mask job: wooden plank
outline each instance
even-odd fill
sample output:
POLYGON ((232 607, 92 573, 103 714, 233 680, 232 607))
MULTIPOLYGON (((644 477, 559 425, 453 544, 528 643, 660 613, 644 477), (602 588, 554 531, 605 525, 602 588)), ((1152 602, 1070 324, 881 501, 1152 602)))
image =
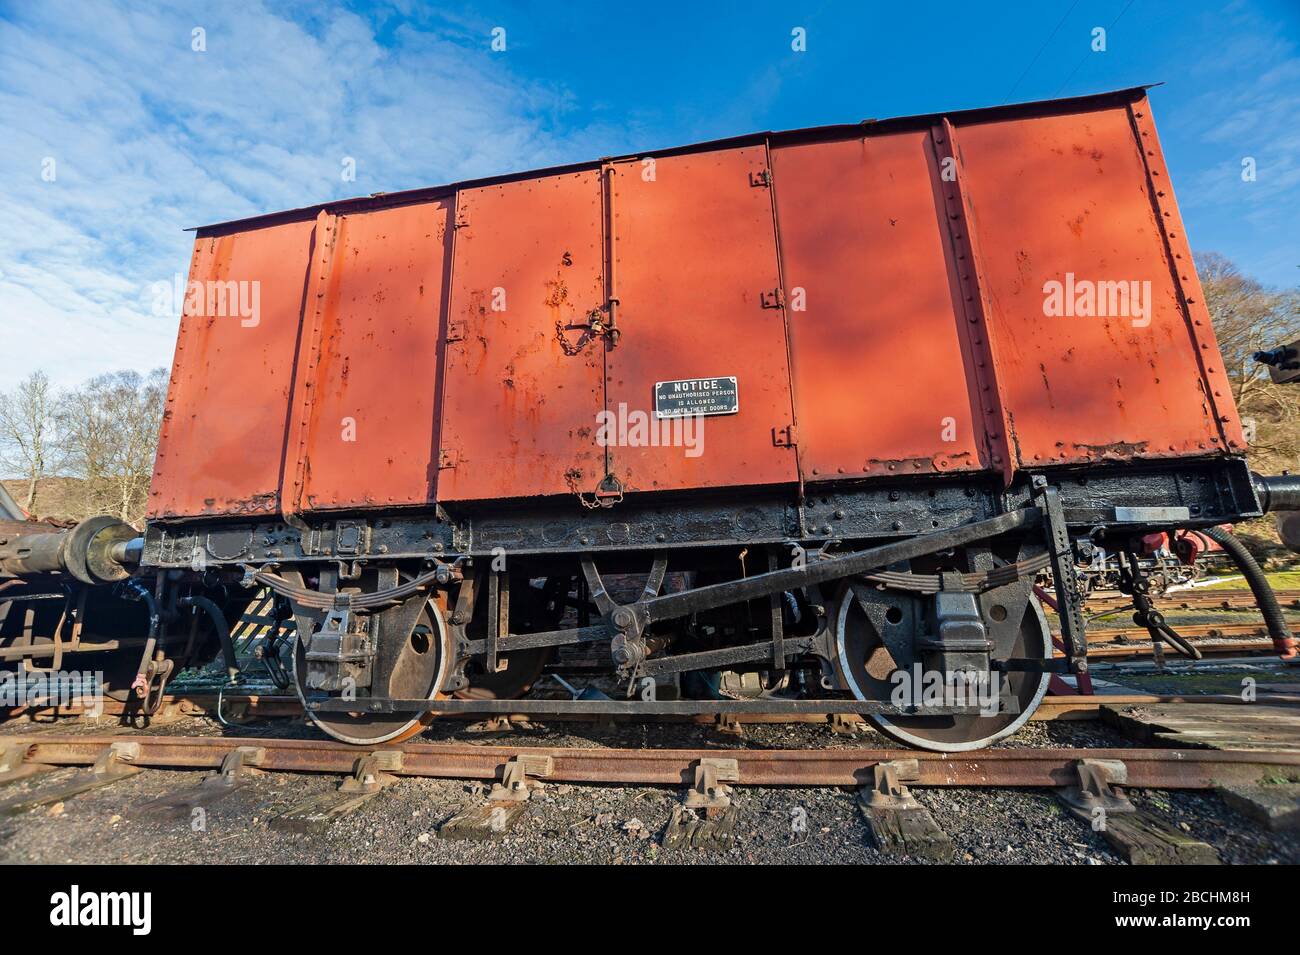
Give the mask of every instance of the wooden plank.
POLYGON ((242 786, 242 782, 227 783, 223 781, 210 783, 206 782, 199 785, 188 787, 179 791, 161 796, 129 811, 129 815, 139 818, 150 818, 166 820, 178 820, 192 817, 194 809, 209 806, 225 798, 242 786))
POLYGON ((0 786, 12 783, 40 774, 52 771, 55 767, 49 765, 25 760, 29 746, 9 744, 0 747, 0 786))
POLYGON ((1102 705, 1102 719, 1131 738, 1141 742, 1223 750, 1262 749, 1300 751, 1300 708, 1262 703, 1234 705, 1183 703, 1145 704, 1134 706, 1102 705))
POLYGON ((379 794, 381 790, 377 788, 372 791, 343 791, 337 789, 308 798, 294 805, 284 812, 271 818, 268 824, 272 829, 303 833, 323 831, 337 819, 354 811, 379 794))
POLYGON ((1276 831, 1300 828, 1300 782, 1276 782, 1271 784, 1226 786, 1218 791, 1230 807, 1276 831))
POLYGON ((1221 864, 1217 850, 1157 817, 1140 809, 1116 810, 1104 812, 1099 808, 1091 810, 1073 804, 1058 793, 1062 804, 1074 815, 1100 834, 1125 860, 1134 865, 1205 864, 1221 864))
POLYGON ((53 771, 56 767, 45 764, 29 762, 24 762, 9 770, 0 773, 0 785, 5 785, 17 782, 38 775, 53 771))
POLYGON ((710 815, 696 816, 694 811, 677 804, 664 831, 661 842, 665 849, 686 848, 720 851, 731 846, 739 815, 739 808, 733 805, 710 815))
POLYGON ((913 856, 942 862, 952 858, 953 846, 950 837, 939 827, 928 810, 919 805, 904 807, 883 807, 871 806, 863 799, 859 799, 859 807, 876 847, 883 853, 904 856, 913 856))
POLYGON ((1107 816, 1105 825, 1099 829, 1104 838, 1132 865, 1193 864, 1197 865, 1220 864, 1218 853, 1214 848, 1156 817, 1142 811, 1130 813, 1112 813, 1107 816))
POLYGON ((79 794, 124 780, 140 772, 139 768, 116 762, 103 772, 87 769, 79 770, 63 781, 44 786, 26 794, 0 803, 0 816, 15 815, 40 806, 62 801, 79 794))
POLYGON ((448 819, 438 830, 438 837, 451 840, 498 841, 524 816, 527 809, 527 802, 489 801, 464 810, 448 819))

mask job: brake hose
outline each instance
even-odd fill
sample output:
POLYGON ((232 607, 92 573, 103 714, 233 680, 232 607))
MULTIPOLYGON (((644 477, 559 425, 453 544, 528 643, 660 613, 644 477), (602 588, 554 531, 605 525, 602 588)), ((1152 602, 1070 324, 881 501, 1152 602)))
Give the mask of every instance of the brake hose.
POLYGON ((1272 587, 1260 566, 1242 542, 1232 534, 1218 527, 1209 527, 1200 532, 1221 546, 1232 558, 1246 579, 1263 617, 1274 646, 1285 661, 1294 662, 1300 659, 1300 643, 1292 635, 1272 587))

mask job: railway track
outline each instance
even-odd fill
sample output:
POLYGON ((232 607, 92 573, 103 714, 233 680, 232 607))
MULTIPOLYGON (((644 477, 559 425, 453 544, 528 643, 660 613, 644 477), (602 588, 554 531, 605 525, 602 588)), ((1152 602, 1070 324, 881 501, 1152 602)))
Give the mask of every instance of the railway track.
POLYGON ((1300 753, 1281 751, 1225 751, 1129 748, 1113 749, 992 749, 964 755, 893 749, 621 749, 409 743, 366 751, 336 741, 315 739, 87 735, 63 736, 43 733, 4 738, 6 751, 23 751, 23 760, 8 769, 94 766, 112 755, 123 764, 136 769, 220 769, 237 750, 246 754, 246 765, 264 771, 350 774, 360 758, 380 754, 388 773, 397 776, 464 779, 500 779, 512 763, 525 756, 550 763, 542 777, 551 782, 689 785, 701 760, 722 759, 734 761, 740 774, 729 782, 740 785, 869 786, 874 765, 904 761, 917 763, 911 785, 950 787, 1058 787, 1076 782, 1078 760, 1119 761, 1126 767, 1126 785, 1145 788, 1211 789, 1230 783, 1250 783, 1272 773, 1300 774, 1300 753))
MULTIPOLYGON (((543 713, 499 712, 443 713, 441 719, 476 724, 485 732, 506 732, 516 725, 539 721, 566 724, 637 722, 641 724, 713 726, 737 729, 744 725, 828 724, 835 733, 855 734, 862 728, 862 718, 848 701, 840 713, 745 713, 678 715, 671 713, 644 713, 634 716, 616 716, 574 712, 543 713)), ((138 723, 132 708, 115 700, 102 700, 95 712, 99 719, 117 720, 120 725, 154 726, 185 719, 217 719, 217 715, 237 726, 259 720, 303 719, 303 707, 294 696, 263 694, 225 697, 202 693, 166 695, 156 715, 138 723)), ((1231 694, 1169 695, 1137 693, 1133 694, 1045 695, 1030 721, 1100 720, 1102 707, 1145 706, 1186 703, 1244 706, 1248 701, 1231 694)), ((27 721, 50 727, 62 721, 88 716, 86 709, 74 703, 69 706, 16 708, 0 712, 0 719, 27 721)), ((1263 702, 1300 706, 1300 694, 1268 693, 1263 702)))
MULTIPOLYGON (((0 817, 43 819, 42 806, 61 816, 66 800, 132 780, 140 781, 77 814, 115 813, 184 829, 206 825, 211 806, 244 789, 223 819, 259 819, 272 830, 322 833, 403 778, 479 781, 437 827, 438 840, 496 840, 539 812, 555 825, 551 795, 535 813, 528 806, 533 790, 551 784, 677 788, 658 842, 666 849, 721 850, 733 846, 742 812, 753 826, 750 798, 763 805, 779 787, 857 789, 856 803, 869 841, 883 854, 943 861, 954 853, 944 813, 933 815, 911 794, 911 788, 1053 790, 1059 802, 1129 862, 1219 862, 1218 850, 1129 799, 1126 790, 1216 790, 1228 797, 1258 789, 1262 780, 1300 780, 1300 750, 1279 745, 1257 749, 1110 747, 990 749, 966 754, 852 746, 764 749, 735 746, 674 748, 534 745, 528 736, 510 736, 491 746, 457 742, 410 742, 362 748, 327 739, 278 736, 201 736, 59 731, 57 725, 0 737, 0 817), (308 783, 286 802, 285 777, 257 784, 268 773, 336 777, 336 789, 308 783), (167 771, 209 772, 201 780, 167 771), (750 786, 767 793, 740 795, 750 786)), ((1099 704, 1151 703, 1179 698, 1138 695, 1091 699, 1058 697, 1043 708, 1063 716, 1094 715, 1099 704)), ((269 696, 255 700, 265 711, 290 716, 295 700, 269 696)), ((411 805, 412 790, 395 790, 382 814, 411 805)), ((1225 711, 1242 709, 1236 697, 1196 697, 1196 703, 1223 702, 1225 711)), ((770 714, 737 714, 739 720, 774 722, 770 714)), ((1278 696, 1269 703, 1300 705, 1300 698, 1278 696)), ((780 720, 810 722, 812 714, 796 714, 780 720)))
MULTIPOLYGON (((297 697, 265 693, 221 697, 214 693, 174 693, 163 698, 158 714, 149 721, 151 725, 178 719, 197 717, 216 718, 220 708, 224 717, 235 722, 303 717, 303 710, 297 697)), ((1047 695, 1030 719, 1034 721, 1095 718, 1102 706, 1190 702, 1232 705, 1246 703, 1239 696, 1218 694, 1164 695, 1136 693, 1090 695, 1047 695)), ((632 722, 656 724, 716 725, 720 714, 641 714, 630 716, 575 713, 467 712, 442 714, 441 719, 473 723, 492 720, 508 723, 532 721, 563 722, 632 722)), ((727 715, 727 722, 752 725, 804 723, 842 725, 845 717, 859 719, 852 700, 845 700, 840 713, 736 713, 727 715)), ((87 714, 85 708, 76 703, 64 706, 15 708, 0 712, 0 719, 26 719, 32 722, 50 724, 62 718, 76 718, 87 714)), ((99 702, 98 711, 103 717, 119 718, 134 713, 134 707, 107 698, 99 702)), ((1300 705, 1300 695, 1270 694, 1268 702, 1300 705)))
MULTIPOLYGON (((1156 597, 1154 601, 1162 611, 1182 609, 1189 610, 1251 610, 1257 607, 1252 591, 1245 589, 1197 592, 1193 591, 1180 591, 1156 597)), ((1085 608, 1088 612, 1110 608, 1123 608, 1131 603, 1130 598, 1122 594, 1108 592, 1090 595, 1086 600, 1085 608)), ((1278 600, 1285 608, 1300 609, 1300 589, 1280 589, 1275 591, 1278 600)))

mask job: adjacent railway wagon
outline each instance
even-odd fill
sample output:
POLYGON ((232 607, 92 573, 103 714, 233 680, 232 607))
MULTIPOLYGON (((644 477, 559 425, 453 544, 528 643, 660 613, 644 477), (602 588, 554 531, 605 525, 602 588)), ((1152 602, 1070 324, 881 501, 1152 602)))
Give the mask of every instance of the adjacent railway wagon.
POLYGON ((974 749, 1016 730, 1037 706, 1052 674, 1086 671, 1086 643, 1072 565, 1094 543, 1121 550, 1146 533, 1232 522, 1296 501, 1295 486, 1247 472, 1245 443, 1143 88, 1082 98, 750 136, 448 186, 339 202, 198 229, 140 557, 161 601, 169 588, 270 587, 297 624, 293 677, 313 721, 339 739, 368 744, 413 734, 434 714, 519 697, 559 658, 603 671, 615 698, 574 700, 569 706, 607 711, 714 712, 730 707, 822 712, 849 700, 895 738, 931 749, 974 749), (1038 572, 1052 570, 1062 614, 1060 656, 1033 588, 1038 572))

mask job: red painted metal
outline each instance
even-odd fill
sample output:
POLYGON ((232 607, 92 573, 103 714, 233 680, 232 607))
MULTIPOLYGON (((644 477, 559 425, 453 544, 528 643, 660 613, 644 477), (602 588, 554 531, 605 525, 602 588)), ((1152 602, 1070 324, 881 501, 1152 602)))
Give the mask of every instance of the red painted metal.
POLYGON ((261 319, 251 326, 186 310, 152 492, 151 518, 285 513, 582 494, 620 484, 626 494, 980 471, 1008 480, 1020 469, 1241 453, 1244 442, 1143 92, 1134 90, 1088 98, 753 137, 399 196, 357 200, 204 230, 196 245, 191 279, 260 283, 261 319), (598 439, 601 412, 652 413, 656 381, 735 375, 740 410, 705 418, 702 454, 635 440, 604 447, 598 439), (1086 284, 1118 307, 1114 282, 1137 290, 1139 309, 1086 315, 1086 284), (347 418, 355 418, 355 443, 342 440, 347 418))
POLYGON ((799 459, 805 482, 839 478, 975 470, 987 466, 982 427, 976 428, 978 399, 965 370, 971 363, 959 285, 951 280, 953 259, 928 131, 909 131, 892 135, 774 147, 772 156, 797 400, 799 459), (834 184, 835 202, 826 201, 827 184, 834 184))
POLYGON ((1220 432, 1229 450, 1244 453, 1247 446, 1211 320, 1169 178, 1147 99, 1144 97, 1129 104, 1127 110, 1137 138, 1147 173, 1148 190, 1161 226, 1167 260, 1200 365, 1209 403, 1218 420, 1220 432))
POLYGON ((197 239, 192 262, 188 297, 181 322, 150 495, 149 516, 155 518, 214 515, 276 515, 287 414, 292 385, 303 298, 314 225, 310 219, 197 239), (229 307, 231 290, 237 297, 242 289, 250 306, 257 288, 257 315, 245 317, 229 307))
POLYGON ((439 395, 444 281, 451 241, 451 204, 445 200, 338 217, 330 272, 325 278, 311 389, 305 389, 307 417, 302 449, 302 492, 296 503, 298 511, 433 503, 438 472, 437 401, 439 395))
MULTIPOLYGON (((1008 420, 1019 467, 1206 454, 1222 447, 1220 431, 1156 218, 1142 156, 1125 107, 1115 107, 1077 115, 1048 116, 1015 123, 979 123, 956 128, 960 183, 969 203, 981 289, 988 302, 996 379, 1008 420), (1086 292, 1101 290, 1101 283, 1135 283, 1151 292, 1144 315, 1097 315, 1099 304, 1088 305, 1086 292), (1061 283, 1064 315, 1045 315, 1047 284, 1061 283)), ((1106 294, 1108 312, 1119 310, 1106 294)))
POLYGON ((597 416, 603 405, 603 339, 585 334, 580 327, 604 303, 603 204, 599 169, 460 191, 457 201, 457 223, 446 357, 440 499, 452 501, 591 492, 605 474, 604 450, 596 444, 597 416))
POLYGON ((702 445, 684 441, 648 444, 637 438, 610 446, 611 472, 627 492, 795 482, 797 468, 791 448, 774 444, 773 432, 789 428, 792 416, 784 310, 762 301, 781 287, 769 187, 762 182, 769 165, 763 146, 659 158, 651 164, 619 164, 610 178, 614 192, 613 254, 617 263, 618 342, 606 355, 606 408, 613 414, 654 414, 654 384, 659 381, 737 376, 739 414, 707 416, 700 422, 702 445))

